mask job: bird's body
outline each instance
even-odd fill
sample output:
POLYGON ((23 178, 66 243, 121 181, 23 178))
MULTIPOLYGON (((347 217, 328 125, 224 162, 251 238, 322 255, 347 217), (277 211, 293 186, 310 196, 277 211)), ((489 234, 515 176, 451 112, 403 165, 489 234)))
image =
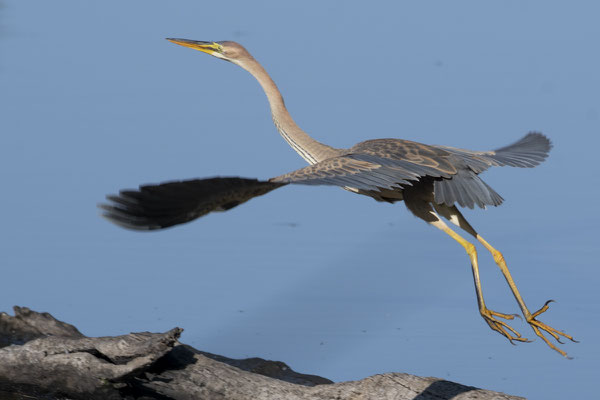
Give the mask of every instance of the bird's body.
POLYGON ((113 204, 100 205, 105 211, 104 216, 116 224, 132 229, 147 230, 161 229, 193 220, 212 211, 224 211, 287 184, 332 185, 385 202, 404 201, 408 209, 416 216, 449 235, 463 246, 470 257, 480 313, 490 327, 512 341, 528 341, 503 321, 513 319, 515 315, 499 313, 488 309, 484 302, 475 247, 447 226, 440 217, 445 218, 474 237, 490 251, 508 283, 527 321, 538 336, 559 353, 566 355, 546 338, 541 330, 558 340, 561 336, 573 340, 570 336, 534 319, 548 309, 548 303, 537 312, 531 313, 526 306, 512 278, 502 255, 481 237, 462 215, 456 206, 472 208, 500 205, 504 199, 478 176, 491 166, 533 167, 545 160, 552 146, 547 137, 539 133, 529 133, 516 143, 491 151, 474 151, 444 146, 428 145, 401 139, 378 139, 361 142, 348 149, 338 149, 318 142, 299 128, 290 115, 276 85, 260 64, 240 45, 234 42, 204 42, 181 39, 168 39, 174 43, 193 48, 238 65, 252 74, 261 85, 268 99, 274 123, 281 135, 296 152, 311 165, 265 181, 236 177, 226 178, 222 177, 168 182, 163 184, 142 186, 137 190, 121 191, 118 196, 106 196, 113 204))
POLYGON ((472 208, 476 205, 483 208, 488 205, 499 206, 503 200, 495 191, 479 178, 478 174, 490 167, 507 165, 525 167, 533 167, 543 161, 551 147, 548 139, 540 133, 530 133, 515 144, 494 151, 480 152, 441 146, 428 145, 401 139, 378 139, 361 142, 349 149, 337 149, 336 155, 302 169, 270 179, 274 182, 339 185, 357 193, 370 196, 379 201, 393 202, 403 200, 405 191, 426 191, 430 193, 431 201, 449 206, 457 203, 462 207, 472 208))

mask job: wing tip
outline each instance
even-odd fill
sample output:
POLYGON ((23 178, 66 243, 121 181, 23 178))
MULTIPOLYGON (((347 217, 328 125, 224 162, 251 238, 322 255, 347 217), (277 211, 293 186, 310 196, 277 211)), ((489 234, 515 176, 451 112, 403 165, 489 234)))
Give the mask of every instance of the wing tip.
POLYGON ((99 216, 109 222, 115 225, 129 230, 142 231, 150 231, 160 229, 164 228, 162 227, 151 223, 147 220, 142 218, 137 218, 129 213, 127 209, 114 205, 104 203, 100 203, 96 205, 100 211, 99 216))

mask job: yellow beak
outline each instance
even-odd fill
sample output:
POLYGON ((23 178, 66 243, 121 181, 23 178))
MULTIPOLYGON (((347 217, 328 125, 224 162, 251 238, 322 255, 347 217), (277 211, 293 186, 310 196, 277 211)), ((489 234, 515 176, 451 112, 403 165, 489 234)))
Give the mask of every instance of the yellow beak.
POLYGON ((171 38, 166 38, 166 40, 179 45, 201 51, 211 55, 216 55, 214 53, 221 54, 222 50, 222 46, 215 42, 196 41, 192 40, 185 39, 171 38))

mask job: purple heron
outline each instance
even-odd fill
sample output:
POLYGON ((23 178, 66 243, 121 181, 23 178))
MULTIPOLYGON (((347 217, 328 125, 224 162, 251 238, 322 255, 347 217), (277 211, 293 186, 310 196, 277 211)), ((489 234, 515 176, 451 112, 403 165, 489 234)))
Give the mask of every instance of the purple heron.
POLYGON ((513 144, 490 151, 474 151, 451 147, 425 144, 399 139, 383 139, 367 140, 347 149, 334 148, 319 142, 311 137, 296 124, 286 108, 281 94, 271 77, 243 46, 232 41, 209 42, 180 39, 166 39, 176 44, 194 49, 236 64, 254 76, 266 94, 275 126, 281 135, 294 150, 311 165, 265 181, 235 177, 222 177, 168 182, 160 184, 140 186, 138 190, 122 190, 119 195, 108 195, 109 204, 102 204, 103 216, 118 225, 135 230, 156 230, 191 221, 213 211, 224 211, 284 185, 293 184, 338 186, 352 192, 371 197, 378 201, 394 203, 403 200, 407 208, 416 216, 450 236, 465 249, 471 261, 479 312, 491 329, 501 334, 512 343, 529 341, 506 323, 517 315, 497 312, 488 308, 484 301, 475 246, 453 230, 443 221, 442 217, 470 234, 490 252, 508 284, 527 322, 538 336, 553 349, 566 357, 565 352, 554 345, 545 334, 560 342, 561 337, 573 340, 572 336, 551 327, 536 318, 547 310, 550 300, 534 313, 527 307, 510 273, 502 254, 488 243, 464 218, 457 206, 472 208, 501 205, 503 198, 478 176, 491 166, 534 167, 546 159, 551 148, 551 141, 544 134, 531 132, 513 144))

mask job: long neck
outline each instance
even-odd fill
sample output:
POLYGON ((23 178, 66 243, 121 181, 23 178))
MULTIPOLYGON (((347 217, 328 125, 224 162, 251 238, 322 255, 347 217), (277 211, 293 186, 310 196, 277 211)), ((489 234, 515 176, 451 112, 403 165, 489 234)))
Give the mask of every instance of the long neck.
POLYGON ((274 124, 281 135, 296 152, 310 164, 313 164, 339 154, 339 150, 323 144, 315 140, 302 130, 295 122, 290 115, 284 103, 283 97, 274 82, 265 70, 257 61, 252 58, 237 64, 249 72, 255 77, 262 87, 268 99, 274 124))

